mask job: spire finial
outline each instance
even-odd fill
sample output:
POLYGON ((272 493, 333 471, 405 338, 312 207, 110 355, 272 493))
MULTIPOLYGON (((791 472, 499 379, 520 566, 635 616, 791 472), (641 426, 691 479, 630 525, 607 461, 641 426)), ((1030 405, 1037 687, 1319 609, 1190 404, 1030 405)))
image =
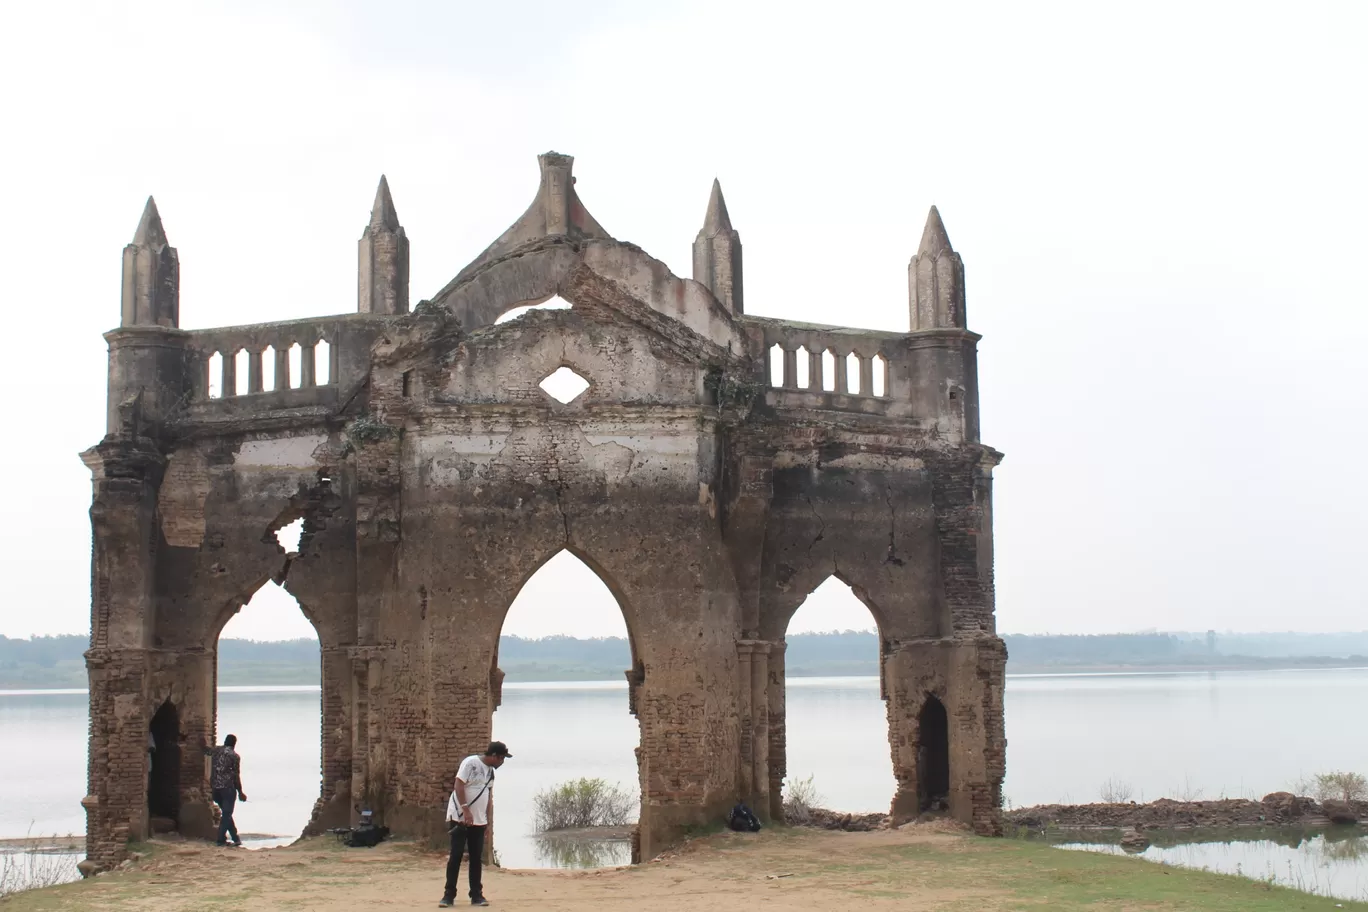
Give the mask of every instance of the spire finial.
POLYGON ((383 227, 391 231, 399 231, 400 225, 397 214, 386 178, 382 173, 379 183, 371 214, 370 227, 383 227))
POLYGON ((739 233, 732 226, 719 180, 714 178, 704 224, 693 244, 693 278, 711 290, 715 298, 732 314, 743 313, 741 246, 739 233))
POLYGON ((950 328, 966 329, 964 277, 963 263, 959 255, 953 250, 938 209, 931 206, 919 247, 908 266, 910 317, 910 327, 913 332, 950 328))
POLYGON ((723 195, 719 179, 715 178, 711 192, 702 233, 705 237, 713 237, 724 231, 729 231, 733 230, 729 215, 723 195))
POLYGON ((917 253, 918 256, 930 256, 934 257, 944 251, 954 252, 947 233, 937 208, 933 205, 930 210, 917 253))
POLYGON ((133 238, 123 251, 123 284, 121 298, 121 326, 159 326, 174 328, 178 327, 179 287, 178 251, 170 246, 154 199, 149 195, 133 238))
POLYGON ((168 242, 154 198, 149 196, 139 223, 132 241, 133 245, 145 247, 164 247, 168 242))
POLYGON ((386 177, 382 173, 377 190, 369 222, 363 231, 359 243, 358 312, 382 315, 395 315, 408 313, 409 242, 398 218, 386 177))

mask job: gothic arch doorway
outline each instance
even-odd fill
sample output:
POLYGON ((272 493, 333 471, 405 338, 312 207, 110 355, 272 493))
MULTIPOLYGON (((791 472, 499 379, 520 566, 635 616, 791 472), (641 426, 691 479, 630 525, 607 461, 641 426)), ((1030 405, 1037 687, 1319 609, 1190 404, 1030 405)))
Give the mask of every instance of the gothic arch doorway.
POLYGON ((553 555, 524 582, 505 615, 495 661, 499 697, 493 719, 493 738, 506 742, 517 757, 519 786, 498 797, 500 821, 496 837, 501 863, 513 867, 598 867, 625 864, 632 860, 632 829, 642 821, 640 771, 634 751, 641 742, 640 724, 632 716, 631 686, 624 673, 639 666, 624 606, 597 569, 567 548, 553 555), (582 830, 590 822, 563 813, 578 802, 571 798, 571 783, 582 789, 596 779, 605 796, 598 806, 611 805, 612 826, 596 819, 604 838, 590 838, 582 830), (561 810, 556 820, 547 813, 553 806, 561 810), (607 668, 614 669, 612 680, 604 680, 607 668), (572 829, 582 831, 571 838, 566 833, 572 829))
POLYGON ((844 581, 832 574, 812 590, 789 619, 785 630, 784 697, 782 724, 783 805, 786 816, 802 815, 802 805, 813 804, 845 812, 886 812, 896 789, 888 732, 887 713, 880 689, 880 634, 878 618, 844 581))
POLYGON ((943 703, 934 695, 927 694, 918 721, 917 775, 919 811, 924 812, 948 809, 948 798, 950 790, 950 763, 948 737, 948 717, 943 703))
POLYGON ((171 830, 178 826, 180 814, 180 781, 181 753, 179 712, 169 697, 159 708, 150 721, 148 742, 149 760, 149 776, 147 794, 149 817, 153 819, 152 831, 171 830))
POLYGON ((221 745, 227 733, 236 735, 242 762, 242 781, 252 800, 234 813, 240 830, 261 837, 247 840, 253 848, 291 843, 308 827, 323 791, 323 704, 320 642, 315 621, 291 593, 268 580, 255 591, 249 601, 227 619, 213 640, 215 668, 214 743, 221 745))

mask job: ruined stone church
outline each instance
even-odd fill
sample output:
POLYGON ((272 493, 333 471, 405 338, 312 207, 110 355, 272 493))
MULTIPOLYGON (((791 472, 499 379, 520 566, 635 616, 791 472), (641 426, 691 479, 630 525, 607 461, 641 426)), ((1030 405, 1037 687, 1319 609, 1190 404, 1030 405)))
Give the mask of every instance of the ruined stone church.
POLYGON ((980 442, 975 334, 967 330, 963 264, 934 208, 908 267, 909 332, 877 332, 745 313, 741 241, 715 183, 686 280, 637 247, 614 239, 584 207, 566 154, 540 155, 540 185, 528 210, 442 289, 409 308, 409 242, 383 178, 360 242, 356 312, 276 323, 193 330, 179 328, 179 261, 151 199, 123 258, 122 321, 109 333, 107 435, 81 456, 94 475, 87 856, 94 867, 110 867, 154 826, 212 836, 213 817, 202 746, 216 743, 216 652, 222 627, 267 580, 284 585, 316 628, 321 646, 321 786, 308 831, 351 824, 365 807, 398 835, 426 840, 442 833, 445 798, 460 759, 488 742, 502 693, 497 644, 505 614, 526 579, 564 549, 598 573, 623 610, 632 652, 626 707, 639 722, 640 811, 633 856, 651 858, 688 827, 720 820, 741 799, 767 817, 780 815, 785 774, 785 633, 791 616, 812 590, 832 575, 850 586, 878 622, 881 684, 896 786, 889 808, 896 822, 940 806, 981 834, 998 834, 1004 762, 1004 646, 994 627, 991 474, 1001 455, 980 442), (583 391, 553 396, 543 381, 572 371, 583 391), (286 552, 276 533, 302 519, 298 551, 286 552), (571 306, 498 318, 558 296, 571 306))

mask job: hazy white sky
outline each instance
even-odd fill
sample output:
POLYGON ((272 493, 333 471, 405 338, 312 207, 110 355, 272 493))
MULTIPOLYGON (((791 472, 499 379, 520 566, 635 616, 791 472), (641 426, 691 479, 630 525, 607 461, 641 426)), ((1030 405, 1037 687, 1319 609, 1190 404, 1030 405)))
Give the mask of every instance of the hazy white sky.
MULTIPOLYGON (((1361 3, 822 4, 765 3, 145 3, 12 4, 0 35, 0 113, 9 215, 1 220, 9 344, 0 371, 11 404, 0 461, 10 491, 0 559, 7 587, 0 632, 17 635, 88 630, 89 476, 75 455, 103 434, 105 331, 118 323, 120 254, 152 192, 182 263, 182 325, 191 328, 353 311, 357 244, 380 173, 386 173, 412 244, 412 300, 431 295, 523 211, 537 186, 535 154, 553 149, 575 155, 581 198, 610 233, 643 246, 685 276, 713 176, 719 177, 745 246, 747 309, 752 313, 898 330, 907 328, 906 265, 934 202, 967 264, 970 327, 985 335, 980 348, 984 440, 1008 454, 996 477, 998 614, 1003 631, 1091 632, 1146 629, 1364 629, 1365 490, 1354 474, 1366 448, 1368 300, 1362 263, 1368 244, 1368 131, 1363 114, 1368 6, 1361 3)), ((549 604, 531 608, 521 633, 580 631, 573 617, 549 604)), ((291 635, 296 617, 282 607, 254 635, 291 635)))

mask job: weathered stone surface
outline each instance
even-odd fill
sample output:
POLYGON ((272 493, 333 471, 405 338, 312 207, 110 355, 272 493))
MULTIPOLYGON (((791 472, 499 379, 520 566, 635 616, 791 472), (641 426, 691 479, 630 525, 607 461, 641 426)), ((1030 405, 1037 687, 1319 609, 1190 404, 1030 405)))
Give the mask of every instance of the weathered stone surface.
MULTIPOLYGON (((401 836, 440 838, 445 794, 460 758, 486 742, 501 698, 496 646, 505 613, 525 580, 559 550, 570 550, 600 575, 621 605, 632 645, 628 706, 639 721, 640 820, 633 842, 636 858, 653 856, 687 827, 720 819, 740 799, 765 816, 780 813, 785 765, 784 635, 794 610, 830 575, 848 583, 878 621, 896 793, 889 806, 895 824, 941 809, 985 834, 1000 832, 1005 651, 993 623, 991 473, 1001 456, 978 441, 976 339, 956 318, 913 333, 881 333, 743 315, 738 242, 717 186, 700 239, 708 260, 695 282, 602 230, 576 196, 569 156, 547 154, 536 199, 522 218, 433 298, 407 313, 407 242, 383 180, 361 247, 358 314, 182 332, 166 299, 110 335, 109 432, 84 458, 94 477, 88 854, 104 869, 150 831, 148 731, 173 732, 179 759, 157 764, 156 811, 186 835, 209 835, 214 819, 200 746, 215 742, 215 654, 222 625, 269 579, 285 586, 317 629, 322 649, 322 784, 308 832, 350 822, 364 807, 401 836), (538 385, 562 366, 582 376, 589 387, 565 404, 538 385), (573 305, 495 324, 501 313, 556 295, 573 305), (274 533, 296 519, 304 522, 298 553, 285 554, 274 533), (770 384, 771 359, 783 360, 784 382, 770 384)), ((159 222, 139 231, 133 265, 165 245, 159 222)), ((918 255, 949 263, 948 240, 918 255)))

